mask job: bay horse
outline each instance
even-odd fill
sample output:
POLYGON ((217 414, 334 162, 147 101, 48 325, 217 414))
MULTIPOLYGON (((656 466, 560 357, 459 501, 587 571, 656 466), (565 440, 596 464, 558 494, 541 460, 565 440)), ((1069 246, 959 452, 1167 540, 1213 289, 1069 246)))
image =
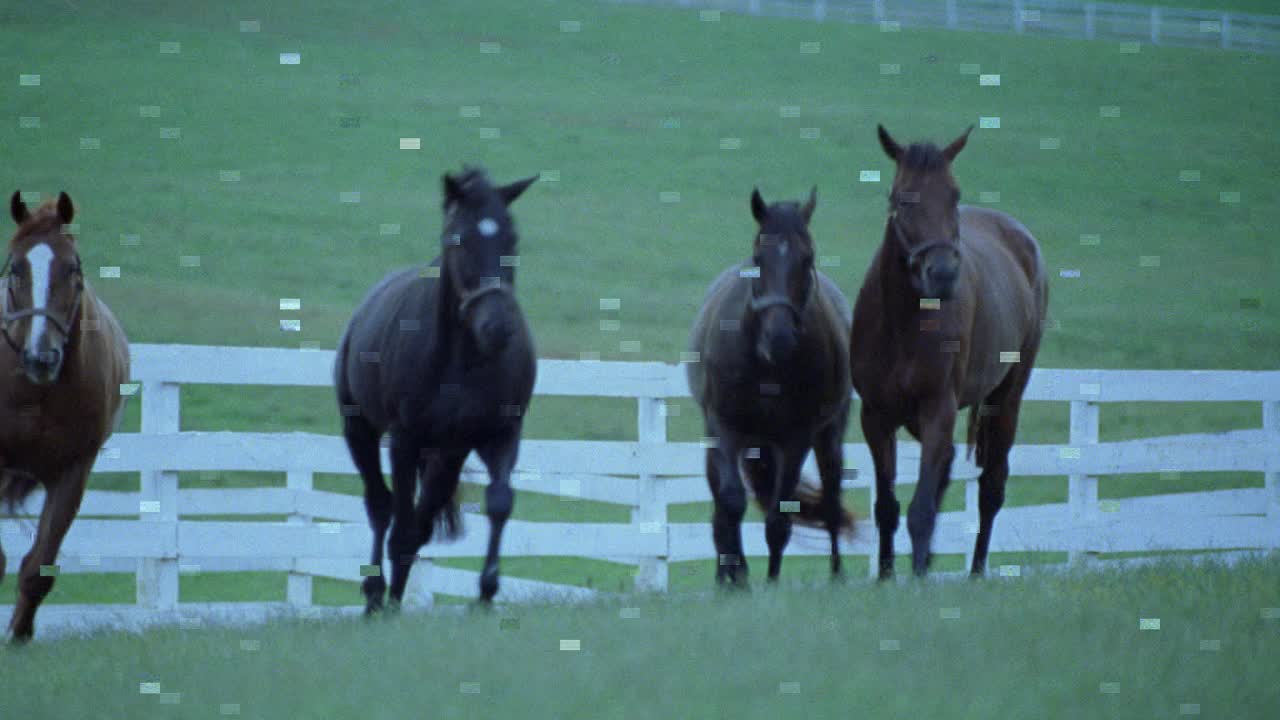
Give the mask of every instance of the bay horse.
POLYGON ((842 574, 837 535, 853 529, 853 516, 841 503, 843 445, 851 398, 848 355, 849 306, 838 287, 814 266, 815 246, 807 228, 817 201, 815 187, 804 205, 794 202, 766 204, 756 188, 751 194, 751 211, 758 226, 750 262, 738 262, 722 272, 710 286, 692 329, 689 346, 699 357, 686 365, 691 393, 703 412, 706 434, 714 442, 706 451, 706 477, 714 501, 713 536, 718 556, 716 579, 722 585, 747 586, 748 569, 741 542, 741 523, 747 504, 744 474, 764 514, 769 555, 768 580, 776 581, 793 523, 825 527, 830 536, 832 578, 842 574), (801 481, 801 467, 811 448, 816 455, 821 481, 821 491, 801 481))
POLYGON ((460 520, 455 497, 463 464, 473 448, 487 467, 490 478, 485 500, 490 529, 486 560, 479 581, 481 603, 489 603, 498 591, 498 557, 501 534, 515 502, 509 479, 517 458, 523 419, 535 383, 536 361, 531 335, 515 296, 517 232, 508 208, 539 176, 494 187, 482 169, 468 167, 459 175, 443 174, 443 227, 440 255, 428 264, 392 272, 370 291, 355 311, 340 340, 335 361, 335 387, 347 446, 364 483, 364 500, 373 535, 372 564, 379 572, 363 580, 367 616, 382 610, 386 584, 381 573, 384 541, 391 558, 391 609, 399 607, 413 561, 437 528, 449 539, 460 534, 460 520), (391 491, 382 476, 379 443, 384 433, 390 433, 391 491))
POLYGON ((898 526, 900 507, 894 493, 897 429, 903 426, 922 444, 919 478, 908 512, 913 574, 927 574, 933 532, 954 457, 953 432, 959 409, 969 408, 967 448, 980 468, 979 524, 971 570, 973 577, 984 574, 994 518, 1004 502, 1009 452, 1014 442, 1020 405, 1041 342, 1048 302, 1048 278, 1037 241, 1021 222, 996 210, 959 205, 960 193, 949 167, 966 143, 972 127, 942 150, 928 142, 901 147, 882 126, 878 126, 879 144, 896 165, 883 238, 867 272, 854 309, 850 348, 853 384, 861 399, 861 425, 875 465, 877 495, 874 509, 879 533, 879 578, 893 577, 893 538, 898 526))
MULTIPOLYGON (((75 214, 72 200, 65 192, 31 212, 17 191, 11 196, 10 211, 18 227, 8 246, 6 270, 0 270, 0 291, 3 295, 0 329, 4 342, 0 347, 0 497, 10 513, 39 484, 47 491, 35 540, 18 571, 17 603, 7 629, 13 642, 25 642, 33 636, 35 612, 52 588, 56 577, 41 572, 42 566, 55 565, 62 541, 77 513, 98 452, 119 423, 125 403, 119 388, 130 376, 128 341, 115 317, 87 284, 70 224, 75 214)), ((5 556, 0 548, 0 581, 5 575, 5 556)))

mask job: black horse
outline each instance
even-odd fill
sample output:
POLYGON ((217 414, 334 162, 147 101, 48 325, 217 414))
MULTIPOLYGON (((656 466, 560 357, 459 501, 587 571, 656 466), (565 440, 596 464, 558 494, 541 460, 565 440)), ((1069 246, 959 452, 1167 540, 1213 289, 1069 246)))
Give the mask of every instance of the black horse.
POLYGON ((751 208, 758 227, 751 264, 739 263, 725 270, 710 287, 693 328, 689 348, 699 354, 699 361, 686 365, 691 392, 703 411, 707 435, 716 443, 706 451, 706 473, 714 502, 713 535, 718 555, 717 581, 746 585, 747 565, 742 549, 740 527, 747 503, 742 474, 747 477, 766 518, 770 581, 778 578, 783 551, 790 537, 793 517, 802 524, 826 527, 831 537, 831 569, 833 578, 841 573, 838 534, 852 529, 853 517, 841 504, 842 440, 847 425, 851 394, 848 353, 851 309, 835 283, 814 268, 814 246, 807 227, 816 205, 816 187, 804 205, 793 202, 766 205, 757 189, 751 196, 751 208), (816 453, 821 479, 821 491, 800 482, 801 465, 812 448, 816 453))
POLYGON ((466 167, 461 175, 443 175, 444 219, 440 256, 429 264, 393 272, 376 285, 357 308, 340 341, 335 362, 335 385, 347 445, 364 482, 366 507, 374 537, 371 562, 380 572, 363 580, 367 615, 381 609, 386 585, 381 573, 384 541, 390 524, 391 605, 398 608, 414 558, 436 529, 453 538, 461 531, 455 495, 467 454, 475 449, 491 476, 485 499, 490 531, 486 560, 480 579, 480 601, 488 603, 498 591, 498 556, 501 533, 515 503, 509 477, 517 458, 523 418, 535 382, 536 362, 531 336, 514 294, 517 235, 507 207, 536 180, 536 176, 494 188, 483 170, 466 167), (388 492, 380 465, 379 439, 389 431, 392 487, 388 492))

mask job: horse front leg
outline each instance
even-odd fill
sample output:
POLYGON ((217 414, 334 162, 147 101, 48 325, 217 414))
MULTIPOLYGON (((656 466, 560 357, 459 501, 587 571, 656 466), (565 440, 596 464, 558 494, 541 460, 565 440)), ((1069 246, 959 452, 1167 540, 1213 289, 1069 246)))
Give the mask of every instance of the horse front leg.
POLYGON ((512 431, 505 433, 496 440, 478 448, 477 453, 489 471, 490 482, 486 490, 486 513, 489 520, 490 530, 485 563, 479 580, 480 604, 489 605, 499 590, 499 555, 502 532, 514 508, 514 493, 510 484, 510 476, 518 456, 520 429, 517 425, 512 431))
POLYGON ((950 393, 943 393, 921 403, 918 424, 922 449, 919 480, 908 513, 908 528, 912 541, 912 570, 917 577, 926 576, 932 556, 931 543, 942 493, 949 482, 951 466, 955 453, 952 437, 958 409, 955 399, 950 393))
POLYGON ((878 578, 882 581, 891 579, 894 574, 894 538, 900 523, 900 504, 896 497, 894 486, 896 473, 896 432, 898 426, 889 420, 887 415, 873 409, 864 400, 860 413, 862 430, 874 464, 876 488, 876 498, 874 506, 875 519, 879 535, 878 578))
POLYGON ((33 636, 35 615, 38 608, 53 587, 55 580, 54 573, 42 573, 42 567, 55 565, 61 545, 80 507, 92 462, 83 462, 66 471, 46 488, 46 499, 42 510, 35 542, 21 563, 18 575, 18 599, 7 630, 13 643, 24 643, 33 636))

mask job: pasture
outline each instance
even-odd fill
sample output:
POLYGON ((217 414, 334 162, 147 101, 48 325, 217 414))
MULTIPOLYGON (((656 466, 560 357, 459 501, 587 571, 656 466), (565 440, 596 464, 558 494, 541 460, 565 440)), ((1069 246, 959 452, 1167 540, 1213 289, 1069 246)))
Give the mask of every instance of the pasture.
MULTIPOLYGON (((980 117, 999 117, 999 129, 978 129, 955 172, 968 201, 1000 208, 1025 218, 1044 246, 1054 283, 1041 367, 1271 369, 1280 343, 1275 254, 1266 231, 1280 220, 1274 197, 1280 58, 1153 47, 1129 55, 1113 44, 932 32, 880 33, 876 28, 723 15, 713 24, 688 11, 591 2, 447 3, 225 5, 200 9, 125 2, 0 9, 0 61, 9 76, 39 74, 39 86, 9 84, 4 101, 22 119, 0 128, 5 187, 76 194, 86 267, 119 266, 120 278, 93 278, 135 342, 332 347, 355 302, 387 269, 427 259, 437 251, 439 174, 471 159, 505 178, 543 172, 516 213, 523 240, 519 291, 541 357, 677 360, 703 289, 718 270, 745 255, 752 227, 746 201, 753 183, 770 197, 796 197, 816 182, 820 197, 812 228, 827 271, 850 296, 858 286, 883 222, 885 182, 859 182, 862 170, 890 173, 872 134, 878 120, 907 139, 950 137, 980 117), (279 299, 301 298, 301 311, 281 313, 279 299), (281 331, 281 317, 301 320, 301 331, 281 331), (978 74, 1000 74, 999 86, 981 86, 978 74), (422 150, 401 150, 401 138, 420 138, 422 150), (280 53, 300 53, 298 65, 280 64, 280 53)), ((328 390, 194 387, 183 392, 184 430, 296 430, 337 434, 337 416, 328 390)), ((1258 427, 1256 403, 1168 409, 1141 403, 1107 408, 1103 440, 1258 427)), ((527 438, 634 438, 634 420, 609 401, 535 400, 527 438)), ((504 560, 505 574, 610 588, 630 584, 626 566, 566 559, 504 560)), ((182 599, 279 599, 281 574, 185 576, 182 599)), ((624 521, 624 508, 522 493, 515 519, 624 521)), ((1102 497, 1218 487, 1260 487, 1261 476, 1185 476, 1177 488, 1154 476, 1103 478, 1102 497)), ((48 602, 125 601, 133 594, 132 576, 66 576, 48 602)), ((1020 442, 1064 440, 1066 417, 1031 405, 1024 412, 1020 442)), ((1012 479, 1008 507, 1063 500, 1066 481, 1012 479)), ((183 488, 283 484, 283 478, 216 473, 185 475, 183 488)), ((695 440, 703 433, 690 403, 669 423, 672 439, 695 440)), ((672 575, 674 589, 709 588, 712 567, 703 563, 672 575)), ((317 584, 317 599, 346 605, 357 598, 353 584, 317 584)), ((137 476, 98 475, 93 489, 136 489, 137 476)), ((675 522, 707 519, 708 504, 691 504, 671 514, 675 522)), ((316 486, 355 492, 355 476, 331 476, 316 486)), ((821 566, 791 558, 786 575, 821 566)), ((135 403, 122 431, 139 429, 135 403)), ((865 519, 866 493, 850 498, 865 519)))
POLYGON ((110 634, 32 645, 19 652, 0 652, 5 714, 12 717, 342 717, 383 718, 562 717, 567 718, 774 717, 1135 718, 1194 716, 1262 719, 1280 703, 1272 667, 1264 660, 1280 654, 1279 557, 1274 554, 1227 567, 1212 564, 1196 567, 1170 561, 1138 570, 1105 570, 970 582, 781 586, 740 595, 712 593, 630 598, 573 608, 533 606, 490 613, 399 616, 380 621, 292 621, 257 627, 155 630, 141 636, 110 634))

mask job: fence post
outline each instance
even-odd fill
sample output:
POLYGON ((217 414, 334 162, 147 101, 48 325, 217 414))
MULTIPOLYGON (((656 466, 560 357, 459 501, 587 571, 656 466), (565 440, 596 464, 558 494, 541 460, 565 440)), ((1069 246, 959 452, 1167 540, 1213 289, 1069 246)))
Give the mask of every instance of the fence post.
POLYGON ((958 21, 957 0, 946 0, 945 9, 947 27, 954 28, 958 26, 958 21))
POLYGON ((1150 10, 1150 42, 1154 45, 1159 44, 1160 34, 1160 29, 1161 15, 1159 6, 1153 6, 1150 10))
MULTIPOLYGON (((971 478, 965 481, 965 502, 963 516, 967 519, 973 519, 976 528, 980 522, 979 505, 979 486, 977 478, 971 478)), ((974 535, 974 543, 967 544, 964 555, 966 572, 973 567, 974 544, 976 540, 976 531, 974 535)))
MULTIPOLYGON (((638 491, 637 504, 632 511, 632 523, 639 526, 639 532, 650 532, 654 524, 663 536, 667 536, 667 505, 665 500, 664 481, 652 474, 641 471, 638 480, 638 491)), ((663 398, 639 397, 638 402, 638 443, 665 443, 667 439, 665 404, 663 398)), ((637 590, 667 591, 669 574, 667 556, 663 555, 658 557, 643 557, 639 559, 635 585, 637 590)))
POLYGON ((1265 471, 1264 479, 1267 497, 1266 515, 1272 528, 1280 528, 1280 461, 1272 459, 1280 445, 1280 401, 1265 401, 1263 407, 1264 445, 1270 449, 1271 456, 1269 456, 1265 471))
POLYGON ((1024 29, 1023 14, 1023 4, 1022 0, 1013 0, 1014 28, 1016 33, 1023 33, 1024 29))
MULTIPOLYGON (((136 578, 136 601, 139 606, 157 610, 173 610, 177 607, 179 591, 178 558, 143 557, 138 560, 136 578)), ((180 432, 180 385, 156 380, 145 380, 143 384, 141 431, 144 435, 170 434, 180 432)), ((177 496, 179 475, 174 471, 148 469, 141 472, 139 513, 141 522, 159 522, 176 524, 178 520, 177 496)))
MULTIPOLYGON (((1098 516, 1098 485, 1096 477, 1080 474, 1071 474, 1069 478, 1068 499, 1069 511, 1077 527, 1096 521, 1098 516)), ((1098 444, 1099 409, 1097 404, 1089 401, 1077 400, 1071 402, 1070 415, 1070 447, 1079 448, 1098 444)), ((1069 561, 1074 562, 1096 559, 1096 552, 1070 550, 1069 561)))
POLYGON ((826 4, 825 0, 814 0, 814 19, 819 22, 825 21, 826 11, 826 4))
POLYGON ((1085 38, 1089 39, 1094 39, 1096 34, 1095 29, 1095 7, 1094 3, 1085 3, 1084 8, 1085 38))
POLYGON ((1232 47, 1231 38, 1231 14, 1224 11, 1221 22, 1221 44, 1224 49, 1229 49, 1232 47))
MULTIPOLYGON (((286 475, 286 487, 294 493, 293 510, 287 518, 288 525, 309 525, 312 519, 309 515, 298 512, 298 496, 313 490, 313 474, 305 470, 289 470, 286 475)), ((313 602, 313 584, 311 575, 300 572, 295 557, 287 581, 287 600, 293 607, 310 607, 313 602)))

